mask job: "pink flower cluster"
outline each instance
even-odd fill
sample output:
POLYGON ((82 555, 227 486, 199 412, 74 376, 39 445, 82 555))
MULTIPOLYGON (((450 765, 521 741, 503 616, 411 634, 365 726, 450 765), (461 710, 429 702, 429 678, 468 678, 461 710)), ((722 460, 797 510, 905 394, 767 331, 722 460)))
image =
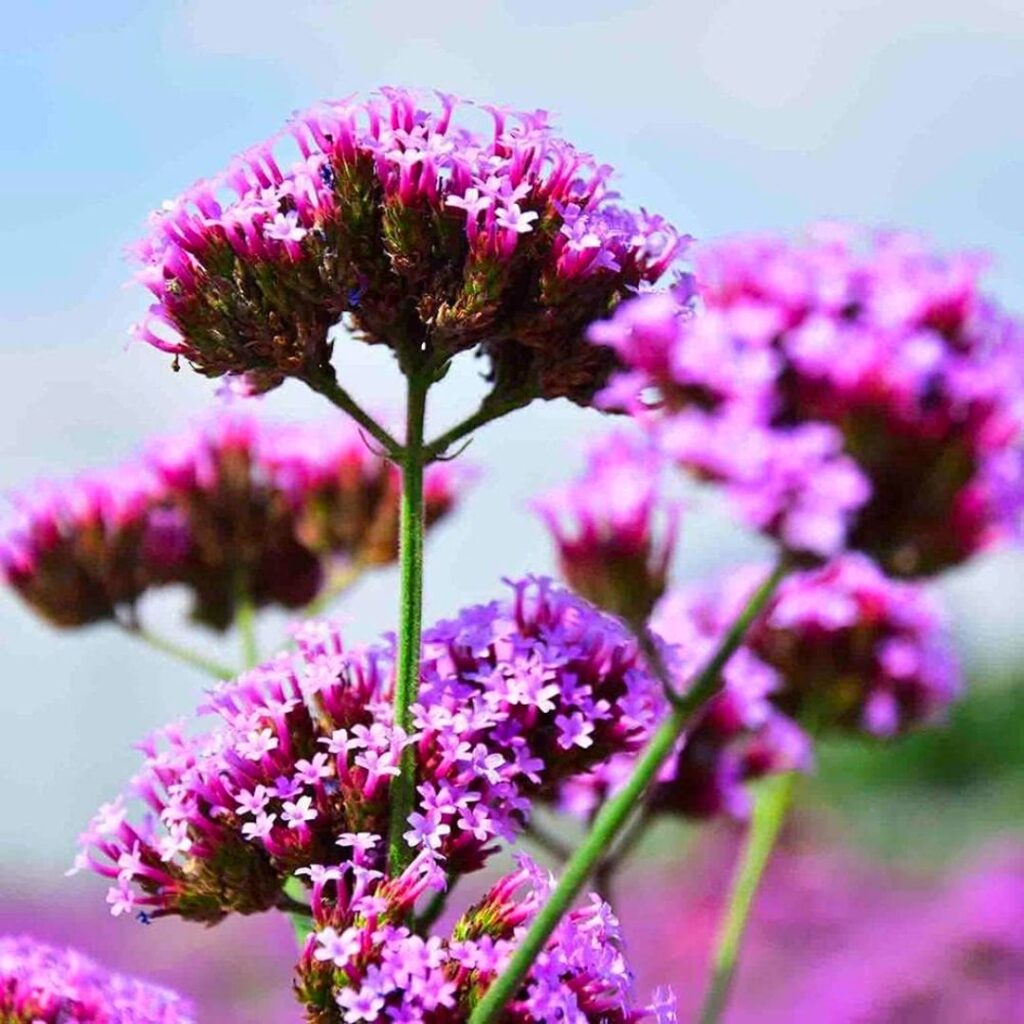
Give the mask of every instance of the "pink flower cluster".
POLYGON ((297 631, 298 656, 284 655, 212 692, 203 709, 221 720, 209 733, 193 737, 175 725, 143 744, 147 762, 131 786, 151 812, 134 825, 123 797, 102 808, 83 836, 78 867, 90 867, 112 881, 109 898, 114 914, 140 912, 214 921, 232 911, 249 914, 276 906, 289 875, 313 865, 343 865, 361 850, 374 870, 385 867, 390 789, 403 749, 412 744, 417 760, 418 798, 403 838, 454 876, 480 867, 500 839, 513 837, 529 814, 531 798, 618 752, 633 750, 650 728, 657 710, 656 687, 639 661, 636 644, 619 622, 541 579, 514 583, 513 601, 470 608, 424 633, 421 683, 411 736, 392 725, 393 644, 346 651, 336 630, 327 623, 308 623, 297 631))
MULTIPOLYGON (((892 581, 864 556, 850 554, 786 579, 724 671, 724 689, 707 703, 663 769, 650 798, 653 808, 699 818, 724 813, 743 817, 750 808, 746 782, 772 773, 807 769, 811 763, 811 740, 796 723, 814 723, 818 729, 858 729, 883 738, 938 718, 960 691, 961 679, 942 616, 920 584, 892 581)), ((738 569, 719 585, 669 593, 655 612, 651 628, 668 644, 667 659, 674 676, 685 680, 704 665, 763 577, 763 567, 738 569)), ((629 777, 633 758, 624 754, 559 787, 561 806, 582 817, 629 777)))
MULTIPOLYGON (((134 604, 150 587, 175 583, 187 585, 193 596, 196 619, 221 629, 231 621, 240 575, 255 603, 301 607, 318 594, 328 560, 341 559, 355 566, 388 564, 398 557, 399 470, 369 450, 354 422, 340 416, 318 424, 281 426, 227 411, 182 434, 150 443, 142 456, 113 470, 82 476, 67 483, 45 484, 14 499, 14 516, 0 536, 0 575, 38 612, 57 625, 74 626, 110 618, 134 604)), ((463 493, 470 474, 451 464, 434 464, 426 472, 426 518, 429 525, 447 513, 463 493)))
MULTIPOLYGON (((932 596, 919 584, 891 580, 864 556, 849 554, 816 569, 794 575, 783 582, 775 598, 747 638, 748 649, 778 673, 783 685, 772 699, 777 707, 797 718, 866 731, 876 736, 890 736, 938 719, 961 690, 961 674, 942 613, 932 596)), ((694 612, 726 627, 759 578, 760 571, 738 572, 715 599, 694 605, 694 612)))
POLYGON ((366 341, 390 345, 403 365, 427 351, 437 367, 458 351, 481 345, 492 363, 498 389, 587 400, 611 370, 612 361, 582 342, 582 330, 628 291, 658 279, 685 243, 661 218, 615 206, 609 169, 554 135, 545 112, 516 113, 439 94, 432 98, 389 87, 370 97, 322 103, 294 117, 286 132, 248 150, 219 177, 198 183, 152 216, 152 232, 137 250, 144 267, 139 277, 157 298, 136 334, 152 345, 186 359, 204 375, 245 374, 257 390, 273 387, 285 377, 331 374, 329 331, 344 316, 366 341), (282 134, 293 137, 297 160, 284 170, 277 154, 282 134))
MULTIPOLYGON (((313 1024, 464 1024, 482 994, 502 971, 519 939, 551 890, 553 880, 522 856, 517 871, 501 879, 455 923, 449 936, 421 936, 405 925, 419 897, 429 888, 445 885, 427 858, 421 855, 398 879, 386 880, 358 854, 351 862, 334 868, 314 867, 313 908, 315 924, 299 964, 296 991, 313 1024)), ((632 976, 624 960, 618 924, 607 905, 592 895, 589 903, 565 916, 501 1018, 511 1024, 531 1024, 542 1021, 571 1021, 577 1024, 631 1024, 642 1021, 675 1024, 674 1000, 666 993, 652 1007, 636 1008, 632 999, 632 976)))
POLYGON ((5 1024, 193 1024, 193 1011, 189 1004, 170 991, 105 970, 86 956, 72 949, 59 949, 26 937, 0 936, 0 1020, 5 1024))
POLYGON ((533 504, 555 541, 561 573, 571 587, 592 602, 636 625, 645 621, 664 591, 669 565, 675 548, 680 508, 660 501, 659 482, 662 460, 650 446, 621 431, 605 437, 591 447, 583 473, 575 480, 541 497, 533 504), (659 512, 664 511, 664 528, 658 531, 655 521, 659 512))
POLYGON ((820 225, 799 242, 762 235, 707 246, 695 258, 700 307, 694 311, 691 291, 641 298, 590 330, 591 340, 616 352, 629 368, 605 393, 604 402, 650 413, 649 391, 656 391, 662 444, 669 454, 697 474, 726 483, 753 525, 781 538, 788 548, 828 556, 848 545, 866 551, 893 573, 910 576, 935 573, 1020 528, 1024 480, 1024 331, 979 290, 983 261, 971 255, 938 256, 918 238, 904 234, 873 234, 838 225, 820 225))

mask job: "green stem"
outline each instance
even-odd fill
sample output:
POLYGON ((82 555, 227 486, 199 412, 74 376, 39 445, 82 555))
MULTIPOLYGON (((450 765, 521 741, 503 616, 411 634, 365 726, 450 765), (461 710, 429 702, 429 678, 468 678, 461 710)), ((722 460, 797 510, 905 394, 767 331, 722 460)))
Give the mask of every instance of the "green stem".
POLYGON ((309 904, 304 901, 305 890, 302 884, 294 877, 288 880, 277 902, 277 908, 288 914, 292 924, 297 945, 300 951, 304 948, 307 937, 313 929, 312 913, 309 904))
POLYGON ((431 928, 441 916, 446 906, 450 888, 436 892, 422 912, 415 918, 413 931, 418 935, 426 936, 431 928))
POLYGON ((354 564, 330 575, 321 593, 302 609, 300 617, 307 618, 316 617, 323 613, 332 602, 346 592, 358 582, 365 570, 364 565, 354 564))
POLYGON ((533 396, 500 402, 483 402, 477 411, 445 432, 425 446, 426 461, 431 462, 443 457, 453 444, 472 433, 480 427, 529 404, 533 396))
POLYGON ((322 372, 309 374, 303 378, 307 385, 324 396, 336 406, 345 412, 362 427, 372 437, 380 444, 385 454, 394 461, 399 461, 402 454, 402 447, 389 432, 358 404, 352 397, 336 380, 332 375, 322 372))
POLYGON ((615 849, 605 856, 594 871, 594 889, 606 903, 612 904, 611 894, 615 877, 619 870, 632 853, 636 846, 647 832, 652 820, 651 805, 646 803, 637 814, 632 823, 627 828, 615 849))
MULTIPOLYGON (((630 817, 664 762, 672 753, 681 734, 695 711, 720 689, 721 672, 742 641, 752 622, 763 609, 789 567, 781 562, 757 590, 689 690, 672 704, 670 713, 657 729, 640 755, 627 782, 598 812, 589 833, 565 866, 560 880, 535 918, 502 974, 493 984, 472 1012, 469 1024, 489 1024, 498 1020, 504 1008, 519 990, 530 968, 589 877, 630 817)), ((662 683, 670 688, 670 680, 662 678, 662 683)))
POLYGON ((205 673, 219 680, 232 679, 237 673, 235 669, 220 663, 173 641, 152 632, 139 624, 130 624, 120 623, 125 632, 151 647, 205 673))
POLYGON ((235 591, 235 623, 239 632, 244 668, 249 669, 258 664, 259 658, 256 630, 256 618, 255 607, 249 589, 245 571, 239 570, 236 576, 235 591))
POLYGON ((712 977, 699 1020, 701 1024, 718 1024, 727 1004, 735 974, 741 944, 756 892, 784 821, 791 800, 797 773, 790 772, 765 779, 759 788, 752 819, 732 884, 727 911, 716 943, 712 977))
MULTIPOLYGON (((427 392, 431 381, 423 374, 408 376, 407 420, 405 442, 402 458, 402 490, 400 512, 399 554, 400 566, 400 605, 397 666, 394 696, 394 723, 408 734, 412 732, 411 706, 415 702, 418 690, 422 616, 424 521, 423 484, 425 457, 423 441, 427 392)), ((416 779, 416 761, 414 747, 410 745, 403 750, 399 776, 393 779, 390 790, 389 867, 392 877, 397 876, 411 860, 413 852, 404 838, 408 818, 414 807, 416 779)))
POLYGON ((564 864, 572 854, 572 848, 539 824, 534 819, 527 823, 523 833, 524 838, 552 857, 560 863, 564 864))

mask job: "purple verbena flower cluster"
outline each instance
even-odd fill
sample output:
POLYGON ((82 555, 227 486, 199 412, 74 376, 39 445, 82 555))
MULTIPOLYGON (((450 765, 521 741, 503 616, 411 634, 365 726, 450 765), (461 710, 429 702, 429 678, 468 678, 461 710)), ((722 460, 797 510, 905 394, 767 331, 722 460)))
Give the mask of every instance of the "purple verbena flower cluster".
MULTIPOLYGON (((550 892, 554 880, 522 856, 517 871, 502 878, 453 925, 450 935, 422 937, 405 924, 420 895, 432 885, 444 884, 423 854, 396 880, 385 880, 357 857, 339 868, 314 867, 313 911, 316 924, 300 960, 296 990, 312 1024, 464 1024, 483 993, 503 969, 522 934, 550 892)), ((675 1024, 674 1000, 661 996, 652 1007, 637 1008, 632 1001, 632 976, 624 960, 618 924, 608 905, 592 895, 588 904, 566 915, 500 1019, 508 1024, 560 1021, 575 1024, 631 1024, 645 1020, 658 1024, 675 1024)))
POLYGON ((663 593, 677 535, 680 508, 660 501, 659 482, 662 460, 649 445, 624 432, 616 432, 601 439, 590 448, 584 472, 575 480, 537 499, 533 504, 555 541, 561 573, 570 586, 588 600, 636 625, 644 622, 663 593), (662 511, 666 521, 659 535, 654 519, 662 511))
MULTIPOLYGON (((649 799, 655 809, 700 818, 724 813, 744 817, 751 805, 746 783, 769 774, 810 768, 811 741, 798 723, 813 724, 816 729, 858 729, 878 737, 888 737, 939 717, 961 690, 961 675, 938 606, 920 584, 890 580, 866 557, 850 553, 815 569, 799 572, 787 578, 726 667, 723 689, 705 705, 663 768, 649 799)), ((765 575, 763 567, 752 566, 735 571, 719 584, 672 592, 662 600, 652 619, 652 630, 667 643, 666 659, 674 678, 686 680, 706 662, 765 575)), ((587 816, 629 776, 634 758, 621 754, 584 775, 566 781, 558 790, 559 804, 576 815, 587 816)))
POLYGON ((697 474, 727 484, 753 525, 778 537, 791 549, 829 557, 847 545, 871 553, 889 572, 909 576, 933 574, 1020 528, 1024 487, 1024 330, 979 290, 984 261, 972 255, 938 256, 914 235, 866 232, 834 224, 815 227, 801 242, 761 235, 707 246, 695 258, 699 308, 694 310, 692 283, 681 295, 659 294, 626 305, 590 331, 592 341, 611 348, 630 367, 604 393, 603 402, 650 416, 653 390, 664 450, 697 474))
MULTIPOLYGON (((221 629, 231 623, 240 575, 254 603, 302 607, 322 588, 325 567, 339 559, 354 567, 388 564, 397 558, 400 476, 395 466, 370 452, 355 424, 343 416, 311 425, 277 425, 232 411, 224 412, 179 435, 150 443, 142 455, 113 470, 85 475, 65 483, 47 483, 14 498, 14 514, 0 537, 0 575, 38 612, 57 625, 76 626, 111 618, 134 605, 149 588, 174 583, 187 585, 193 597, 195 619, 221 629)), ((456 465, 437 463, 426 470, 426 521, 429 526, 447 513, 465 490, 470 474, 456 465)))
POLYGON ((424 632, 421 682, 411 736, 392 725, 393 643, 348 651, 330 624, 312 622, 297 630, 298 656, 283 655, 212 692, 203 709, 221 721, 205 735, 189 736, 175 725, 143 744, 147 762, 131 787, 150 809, 139 825, 130 823, 124 797, 103 808, 84 833, 78 867, 90 867, 112 881, 109 898, 114 914, 133 912, 215 921, 230 912, 253 913, 277 905, 288 877, 313 865, 346 865, 359 850, 375 871, 385 867, 390 785, 405 746, 412 745, 417 761, 418 799, 403 838, 455 875, 480 868, 500 838, 512 838, 528 816, 531 798, 618 752, 632 751, 649 730, 657 710, 657 690, 639 658, 635 642, 619 622, 546 581, 531 578, 513 585, 513 601, 472 607, 424 632))
POLYGON ((0 936, 0 1020, 5 1024, 194 1024, 192 1007, 173 992, 106 970, 84 955, 72 949, 59 949, 27 937, 0 936))
MULTIPOLYGON (((784 686, 777 672, 742 647, 726 664, 721 692, 709 700, 676 745, 675 750, 662 767, 647 800, 652 810, 700 819, 723 815, 744 818, 752 807, 748 783, 770 774, 806 770, 812 765, 811 741, 793 720, 776 708, 771 699, 784 686)), ((728 623, 695 615, 681 593, 673 591, 661 602, 651 624, 663 644, 663 660, 683 692, 717 647, 728 623)), ((629 778, 634 766, 634 756, 620 753, 584 775, 568 779, 557 791, 558 806, 575 816, 586 819, 629 778)), ((658 720, 669 712, 668 701, 661 698, 658 720)))
MULTIPOLYGON (((784 685, 771 697, 775 705, 792 716, 831 726, 859 729, 876 736, 890 736, 939 718, 962 689, 961 671, 953 651, 944 616, 932 595, 920 584, 891 580, 865 557, 851 553, 821 567, 793 575, 782 583, 776 596, 747 638, 748 649, 777 672, 784 685)), ((723 588, 717 610, 715 599, 695 609, 697 614, 718 615, 723 628, 761 573, 741 571, 723 588)))
POLYGON ((545 112, 518 113, 441 94, 428 97, 388 87, 369 98, 325 102, 294 116, 286 131, 247 151, 219 176, 198 183, 152 216, 152 233, 137 249, 144 268, 138 276, 157 300, 136 332, 144 341, 187 360, 204 375, 245 374, 253 390, 272 388, 286 377, 331 376, 329 332, 342 318, 367 341, 392 346, 403 366, 427 355, 436 368, 457 352, 478 346, 488 356, 499 395, 590 398, 615 364, 610 356, 583 343, 583 330, 629 292, 658 279, 686 242, 661 218, 620 208, 608 183, 612 170, 554 135, 545 112), (286 134, 297 144, 295 163, 283 169, 276 151, 286 134))

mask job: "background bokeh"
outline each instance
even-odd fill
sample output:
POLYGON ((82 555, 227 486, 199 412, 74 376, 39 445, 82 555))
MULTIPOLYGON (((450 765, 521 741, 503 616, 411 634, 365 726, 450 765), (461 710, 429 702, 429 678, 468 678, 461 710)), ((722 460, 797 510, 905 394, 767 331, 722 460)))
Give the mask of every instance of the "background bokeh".
MULTIPOLYGON (((946 245, 988 248, 997 256, 991 283, 1009 307, 1024 311, 1023 120, 1012 111, 1024 88, 1024 9, 1019 0, 851 0, 841 3, 746 0, 426 3, 328 0, 168 0, 164 2, 38 0, 8 10, 0 46, 4 204, 0 286, 0 490, 120 458, 149 433, 172 429, 211 404, 215 387, 126 338, 147 302, 122 257, 149 209, 273 130, 297 107, 384 83, 435 86, 479 99, 552 109, 567 136, 619 168, 626 199, 663 213, 700 238, 756 228, 794 227, 822 215, 921 228, 946 245)), ((996 841, 1013 847, 1024 804, 1024 701, 1016 667, 1024 662, 1024 556, 1001 553, 941 581, 974 686, 948 731, 921 735, 891 749, 829 748, 805 797, 800 827, 856 862, 871 860, 871 886, 954 885, 935 873, 967 871, 996 841)), ((0 592, 0 927, 31 927, 71 936, 98 913, 86 882, 62 878, 76 831, 135 769, 134 739, 193 706, 204 681, 102 628, 57 635, 0 592)), ((531 494, 568 474, 584 437, 601 429, 601 417, 559 403, 533 408, 482 432, 470 452, 486 473, 460 514, 436 530, 428 551, 427 619, 494 594, 501 576, 552 567, 546 537, 524 507, 531 494)), ((705 495, 695 495, 687 522, 678 578, 702 576, 757 550, 705 495)), ((342 341, 335 359, 351 389, 377 408, 398 400, 397 378, 385 353, 342 341)), ((267 923, 203 939, 206 962, 227 973, 245 935, 261 944, 249 967, 265 975, 288 942, 287 927, 267 923)), ((387 571, 361 584, 344 609, 353 635, 364 639, 390 626, 396 579, 387 571)), ((136 932, 102 924, 92 930, 94 951, 119 942, 118 962, 173 973, 190 937, 164 931, 159 958, 139 948, 136 932)), ((439 428, 472 407, 479 387, 471 360, 439 388, 429 418, 439 428)), ((682 838, 662 830, 649 843, 650 878, 638 868, 626 882, 639 891, 676 877, 662 867, 682 838)), ((639 942, 687 933, 696 896, 680 890, 675 931, 651 932, 652 916, 625 915, 639 942)), ((264 401, 268 414, 312 417, 319 402, 292 383, 264 401)), ((270 1020, 249 987, 248 1001, 205 1005, 207 1020, 270 1020)), ((688 984, 692 956, 680 953, 646 972, 651 980, 688 984)), ((172 593, 156 599, 151 615, 173 633, 182 603, 172 593)), ((283 634, 281 619, 263 624, 267 647, 283 634)), ((712 867, 726 847, 701 850, 712 867)))

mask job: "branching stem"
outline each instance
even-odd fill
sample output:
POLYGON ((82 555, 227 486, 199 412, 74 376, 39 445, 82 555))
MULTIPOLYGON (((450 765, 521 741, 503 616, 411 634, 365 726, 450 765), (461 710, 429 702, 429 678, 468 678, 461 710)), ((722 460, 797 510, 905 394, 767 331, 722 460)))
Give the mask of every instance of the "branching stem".
MULTIPOLYGON (((631 775, 623 787, 605 803, 597 815, 588 835, 566 864, 559 881, 513 954, 504 972, 493 984, 471 1013, 470 1024, 490 1024, 500 1019, 503 1010, 519 990, 530 968, 589 877, 630 817, 663 763, 672 753, 680 736, 695 712, 720 689, 722 670, 741 643, 751 624, 765 606, 789 567, 781 562, 758 589, 687 692, 673 703, 669 714, 660 725, 637 760, 631 775)), ((671 680, 662 679, 664 686, 671 680)))

